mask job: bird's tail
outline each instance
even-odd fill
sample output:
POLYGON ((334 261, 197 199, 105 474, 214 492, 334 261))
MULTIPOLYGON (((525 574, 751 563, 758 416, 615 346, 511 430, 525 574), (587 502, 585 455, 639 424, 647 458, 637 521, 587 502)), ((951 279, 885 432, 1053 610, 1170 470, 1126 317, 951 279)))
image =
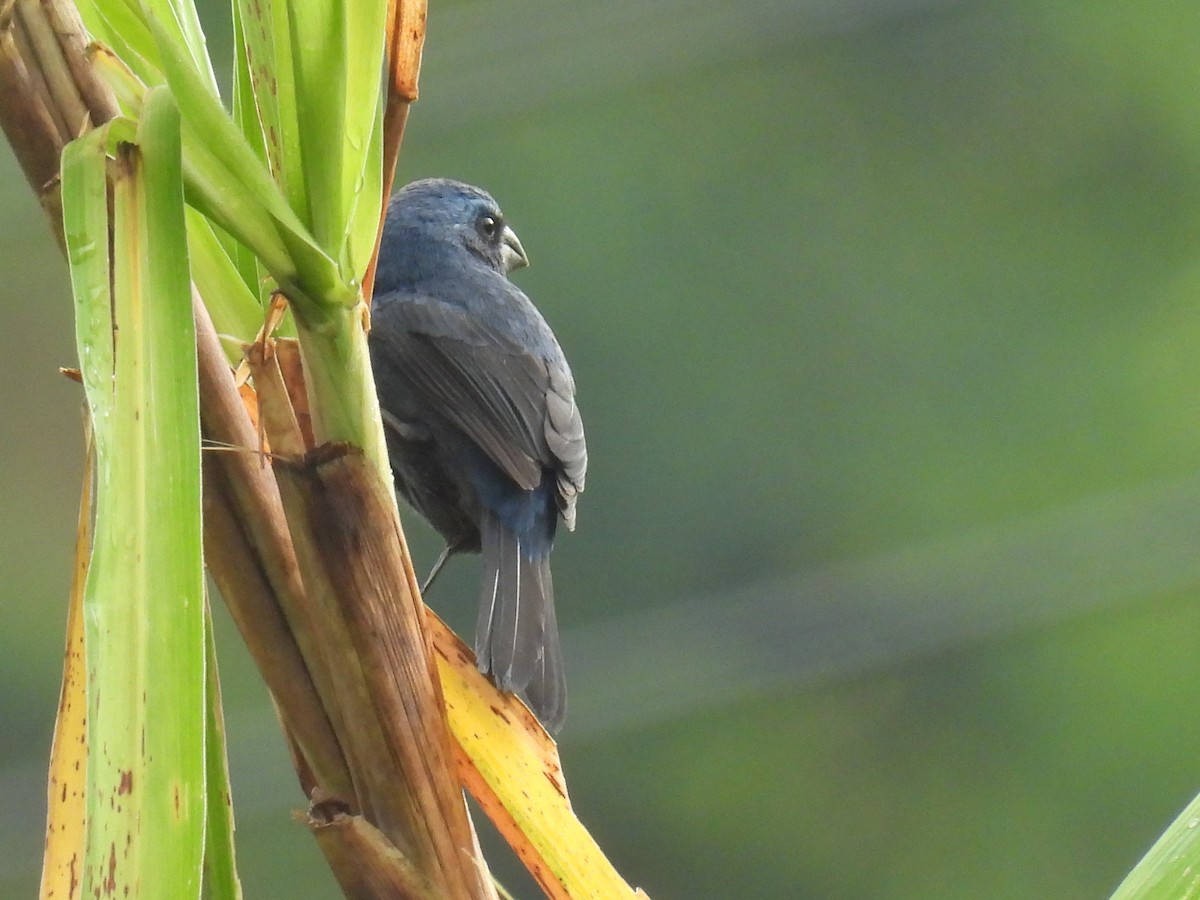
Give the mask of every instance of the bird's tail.
POLYGON ((491 675, 500 689, 521 694, 547 730, 557 732, 566 714, 566 694, 561 651, 554 608, 552 580, 548 552, 531 559, 521 537, 485 511, 480 523, 483 564, 482 590, 475 638, 477 662, 481 671, 491 675))

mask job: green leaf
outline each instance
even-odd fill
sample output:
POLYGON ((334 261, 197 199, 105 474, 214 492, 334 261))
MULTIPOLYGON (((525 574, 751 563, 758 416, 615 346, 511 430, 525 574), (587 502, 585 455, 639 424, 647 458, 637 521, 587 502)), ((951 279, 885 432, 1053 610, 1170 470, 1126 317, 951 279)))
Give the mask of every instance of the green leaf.
POLYGON ((128 130, 106 128, 72 146, 64 153, 63 200, 75 292, 78 341, 96 439, 98 483, 95 541, 84 594, 88 684, 89 772, 83 884, 84 896, 199 897, 205 818, 205 686, 203 569, 200 521, 200 448, 195 346, 181 184, 179 114, 168 91, 160 88, 149 91, 134 143, 119 142, 111 165, 104 153, 105 144, 128 130), (112 269, 95 258, 108 256, 107 199, 100 181, 110 166, 112 185, 112 269))
MULTIPOLYGON (((188 207, 186 214, 192 277, 205 302, 218 333, 236 338, 240 342, 252 341, 263 322, 264 310, 256 294, 252 292, 208 220, 194 209, 188 207)), ((231 359, 240 360, 242 355, 240 348, 233 344, 230 351, 231 359)))
MULTIPOLYGON (((295 105, 299 118, 299 137, 305 153, 302 170, 308 194, 312 233, 321 247, 333 256, 339 256, 344 239, 343 168, 344 129, 346 121, 346 79, 350 49, 348 45, 345 0, 330 0, 322 3, 294 4, 290 6, 291 18, 292 65, 296 92, 295 105)), ((381 71, 377 67, 375 77, 379 81, 381 71)))
POLYGON ((353 166, 346 166, 345 177, 354 177, 354 182, 345 186, 350 201, 349 226, 342 264, 343 270, 351 274, 356 284, 360 282, 373 253, 381 215, 383 186, 382 141, 384 104, 381 97, 376 106, 376 113, 361 172, 356 172, 353 166))
POLYGON ((322 251, 280 192, 252 148, 178 46, 154 18, 147 20, 159 48, 167 78, 184 118, 185 172, 188 178, 188 200, 238 240, 254 251, 296 304, 342 305, 348 291, 332 258, 322 251))
POLYGON ((207 833, 205 847, 205 881, 209 900, 240 900, 242 893, 236 867, 233 809, 226 749, 225 728, 216 655, 212 629, 211 612, 206 601, 205 610, 205 630, 207 669, 207 751, 206 755, 207 777, 207 833))
POLYGON ((204 81, 214 97, 219 97, 219 90, 207 51, 205 38, 192 0, 140 0, 144 10, 143 15, 152 17, 170 35, 175 46, 185 48, 192 62, 194 70, 204 81))
POLYGON ((96 424, 107 421, 111 407, 111 381, 113 369, 113 345, 108 242, 108 211, 105 145, 108 131, 102 128, 64 147, 61 170, 65 238, 76 311, 76 340, 79 362, 91 418, 96 424))
POLYGON ((132 72, 146 85, 155 86, 163 83, 162 68, 156 44, 143 18, 136 9, 123 0, 77 0, 76 4, 87 30, 93 37, 109 47, 132 72))
POLYGON ((381 76, 383 64, 386 5, 375 0, 336 0, 327 3, 291 5, 291 37, 296 97, 312 231, 320 247, 340 261, 344 279, 356 285, 369 259, 378 222, 381 178, 381 76))
POLYGON ((183 132, 185 188, 187 202, 212 220, 238 242, 248 247, 281 284, 293 283, 298 277, 297 268, 269 210, 243 188, 243 184, 212 151, 211 142, 204 139, 202 132, 185 120, 183 132))
MULTIPOLYGON (((232 6, 233 39, 235 55, 233 71, 233 120, 263 165, 270 166, 263 131, 260 125, 250 68, 251 55, 247 47, 243 30, 244 24, 240 4, 235 2, 232 6)), ((252 252, 222 229, 217 234, 246 283, 259 297, 261 305, 265 306, 266 292, 261 290, 265 272, 252 252)), ((261 59, 255 55, 261 71, 263 66, 261 59)))
POLYGON ((1112 895, 1112 900, 1193 900, 1200 897, 1200 846, 1200 795, 1183 810, 1112 895))
POLYGON ((347 32, 352 38, 354 46, 345 58, 347 66, 343 161, 343 198, 346 228, 343 264, 356 283, 360 281, 373 251, 382 204, 382 129, 384 94, 381 88, 381 74, 384 65, 387 5, 376 0, 346 0, 347 32))
POLYGON ((249 142, 262 147, 261 155, 294 211, 311 229, 311 221, 299 124, 293 66, 289 3, 270 0, 239 0, 234 4, 235 20, 240 26, 235 73, 240 88, 248 97, 237 120, 249 142))

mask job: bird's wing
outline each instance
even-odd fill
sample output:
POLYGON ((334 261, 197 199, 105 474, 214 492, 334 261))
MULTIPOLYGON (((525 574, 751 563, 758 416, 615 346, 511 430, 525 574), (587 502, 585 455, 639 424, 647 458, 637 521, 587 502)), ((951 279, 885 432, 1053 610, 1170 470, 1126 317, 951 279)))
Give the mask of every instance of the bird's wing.
POLYGON ((586 454, 581 420, 574 402, 574 383, 566 366, 529 353, 512 340, 458 307, 426 297, 380 298, 373 315, 372 340, 389 351, 372 357, 385 359, 391 376, 404 380, 423 409, 437 414, 462 431, 523 489, 532 490, 541 483, 544 467, 554 467, 559 473, 560 508, 568 525, 573 524, 574 496, 583 488, 586 454))
POLYGON ((559 462, 557 474, 558 507, 568 530, 574 530, 576 517, 575 510, 577 495, 584 490, 587 462, 587 453, 582 421, 575 399, 575 387, 572 375, 567 367, 549 366, 548 371, 548 382, 546 394, 546 413, 543 430, 548 449, 559 462))

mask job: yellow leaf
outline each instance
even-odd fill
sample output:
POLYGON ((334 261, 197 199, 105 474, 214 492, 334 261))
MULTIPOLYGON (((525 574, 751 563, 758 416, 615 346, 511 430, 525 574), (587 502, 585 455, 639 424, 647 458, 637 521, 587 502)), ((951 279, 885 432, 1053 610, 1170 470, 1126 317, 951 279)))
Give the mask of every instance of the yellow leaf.
POLYGON ((427 614, 453 738, 460 779, 549 897, 575 900, 646 897, 645 893, 632 889, 615 870, 571 808, 556 746, 532 714, 515 696, 498 691, 478 670, 472 653, 431 610, 427 614))
POLYGON ((86 682, 82 612, 83 595, 91 549, 91 487, 93 475, 94 454, 90 438, 81 496, 72 584, 70 592, 63 678, 52 747, 48 784, 48 815, 40 895, 41 900, 76 900, 81 897, 83 840, 86 811, 86 766, 88 752, 86 682))

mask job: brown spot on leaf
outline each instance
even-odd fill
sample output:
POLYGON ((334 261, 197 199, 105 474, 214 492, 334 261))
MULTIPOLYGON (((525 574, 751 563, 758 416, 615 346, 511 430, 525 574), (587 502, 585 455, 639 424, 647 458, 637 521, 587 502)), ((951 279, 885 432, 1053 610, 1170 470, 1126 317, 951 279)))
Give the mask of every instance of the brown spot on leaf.
POLYGON ((117 861, 115 847, 115 843, 110 845, 110 855, 108 865, 108 875, 104 883, 104 892, 111 895, 116 890, 116 875, 117 861))
POLYGON ((118 787, 118 794, 131 794, 133 787, 133 775, 132 770, 122 770, 118 787))
POLYGON ((567 795, 561 781, 557 778, 553 772, 547 771, 543 771, 545 776, 557 793, 565 799, 567 795))

